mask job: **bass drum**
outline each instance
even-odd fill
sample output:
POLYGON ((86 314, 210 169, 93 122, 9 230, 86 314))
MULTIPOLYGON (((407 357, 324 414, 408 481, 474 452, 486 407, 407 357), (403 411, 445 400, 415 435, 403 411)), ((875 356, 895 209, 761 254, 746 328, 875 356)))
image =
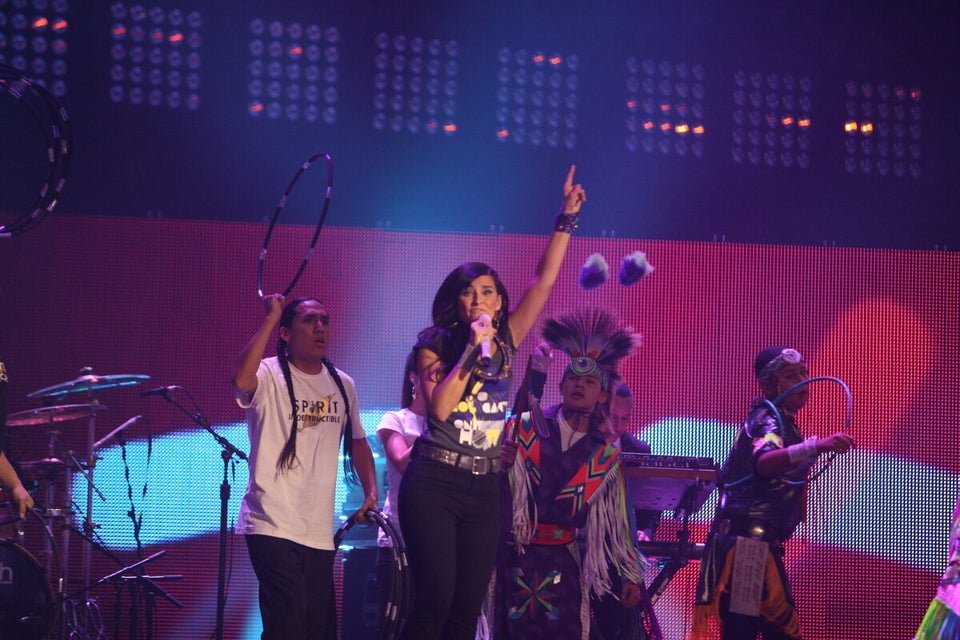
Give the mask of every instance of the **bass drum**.
POLYGON ((34 557, 22 547, 11 540, 0 540, 0 640, 44 640, 50 637, 56 618, 57 608, 50 585, 44 571, 34 557))

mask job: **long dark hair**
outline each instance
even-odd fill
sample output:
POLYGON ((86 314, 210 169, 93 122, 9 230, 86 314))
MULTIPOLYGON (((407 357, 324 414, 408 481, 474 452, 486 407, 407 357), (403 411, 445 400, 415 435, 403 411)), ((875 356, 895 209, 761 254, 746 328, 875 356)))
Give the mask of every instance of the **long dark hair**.
MULTIPOLYGON (((279 337, 276 347, 277 358, 281 368, 292 409, 292 421, 290 433, 277 461, 277 469, 282 473, 293 468, 297 464, 296 445, 298 426, 297 400, 295 396, 290 368, 286 341, 279 337)), ((357 480, 356 472, 352 462, 353 430, 350 404, 342 381, 337 370, 330 360, 323 357, 322 361, 336 384, 344 402, 346 424, 342 435, 344 452, 344 472, 347 478, 357 480)), ((313 301, 323 305, 322 301, 309 297, 301 297, 287 302, 282 312, 279 325, 290 330, 299 305, 308 301, 313 301)))
POLYGON ((411 379, 411 374, 416 374, 417 370, 416 350, 411 350, 405 362, 401 392, 401 408, 407 408, 413 403, 415 391, 414 385, 411 379))
POLYGON ((449 370, 457 361, 468 343, 470 334, 469 325, 461 321, 458 312, 459 299, 461 292, 477 278, 486 275, 491 277, 494 281, 496 289, 502 300, 501 308, 494 320, 498 335, 511 350, 516 350, 509 327, 509 299, 507 291, 495 270, 485 263, 475 262, 468 262, 457 267, 444 279, 435 296, 432 307, 433 325, 419 332, 417 348, 426 347, 436 352, 444 366, 444 370, 449 370))

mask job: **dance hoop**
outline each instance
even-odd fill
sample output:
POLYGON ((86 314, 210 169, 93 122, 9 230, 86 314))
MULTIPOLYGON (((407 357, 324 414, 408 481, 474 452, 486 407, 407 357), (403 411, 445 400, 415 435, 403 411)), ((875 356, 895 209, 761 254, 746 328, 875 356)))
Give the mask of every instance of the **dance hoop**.
POLYGON ((0 226, 0 238, 9 237, 23 233, 39 224, 47 214, 51 213, 57 204, 67 178, 72 158, 72 129, 66 111, 46 89, 21 71, 8 65, 0 64, 0 93, 6 93, 25 106, 40 129, 44 138, 45 152, 49 166, 46 176, 33 203, 12 223, 0 226))
POLYGON ((318 158, 322 157, 326 159, 327 167, 327 185, 324 203, 311 242, 297 271, 283 293, 284 298, 289 294, 303 273, 314 252, 316 244, 327 214, 331 199, 331 194, 333 186, 333 161, 329 154, 321 152, 314 155, 301 165, 282 195, 269 225, 260 253, 257 272, 257 291, 260 298, 264 298, 263 281, 263 275, 265 260, 269 243, 278 219, 285 206, 290 195, 301 176, 307 171, 318 158))
MULTIPOLYGON (((411 588, 408 562, 404 540, 399 525, 378 509, 368 509, 364 514, 370 519, 391 539, 392 545, 388 547, 391 552, 391 570, 388 583, 385 587, 386 601, 383 605, 384 609, 379 611, 380 622, 377 640, 393 640, 398 636, 409 609, 411 601, 411 588)), ((357 524, 353 518, 348 518, 334 535, 334 545, 337 550, 347 533, 357 524)))
MULTIPOLYGON (((838 378, 829 376, 820 376, 803 380, 789 387, 772 400, 765 398, 754 399, 756 403, 765 407, 774 417, 777 423, 780 434, 784 432, 784 421, 782 415, 777 406, 779 402, 796 390, 814 382, 825 381, 835 383, 841 387, 846 401, 846 413, 841 430, 848 433, 852 421, 853 413, 853 400, 851 392, 845 382, 838 378)), ((798 482, 788 482, 788 484, 808 484, 818 479, 830 467, 837 455, 835 452, 830 452, 816 470, 811 471, 806 480, 798 482)))

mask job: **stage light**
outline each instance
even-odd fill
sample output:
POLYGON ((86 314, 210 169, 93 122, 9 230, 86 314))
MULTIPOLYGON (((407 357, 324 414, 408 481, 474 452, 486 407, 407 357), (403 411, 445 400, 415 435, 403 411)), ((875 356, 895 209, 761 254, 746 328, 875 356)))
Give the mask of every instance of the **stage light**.
POLYGON ((9 65, 28 75, 31 79, 51 92, 55 97, 60 98, 66 94, 67 86, 63 78, 66 73, 66 63, 63 59, 69 47, 64 36, 68 30, 69 22, 67 18, 69 7, 65 0, 58 0, 52 3, 45 0, 35 0, 31 3, 20 0, 10 3, 0 1, 0 63, 9 65))
POLYGON ((848 173, 855 174, 919 178, 921 174, 921 160, 922 112, 921 103, 922 91, 917 87, 907 88, 901 85, 891 87, 888 83, 857 82, 852 80, 845 84, 847 118, 842 128, 847 139, 844 146, 847 156, 844 166, 848 173))
MULTIPOLYGON (((339 59, 339 30, 335 27, 322 28, 317 24, 303 25, 297 22, 285 23, 278 20, 267 21, 256 17, 247 25, 251 39, 247 48, 252 59, 248 65, 250 80, 247 85, 250 101, 246 110, 251 117, 265 116, 269 119, 333 123, 337 114, 335 105, 338 95, 335 86, 339 76, 336 66, 339 59), (323 99, 330 107, 323 109, 316 104, 323 99), (264 84, 259 80, 264 77, 270 80, 264 84)), ((382 59, 381 64, 385 65, 390 61, 382 59)))
MULTIPOLYGON (((374 44, 378 51, 374 57, 374 115, 372 123, 375 130, 391 130, 397 133, 425 133, 432 135, 441 131, 450 136, 457 131, 456 118, 457 77, 460 73, 458 43, 454 41, 442 42, 438 39, 425 40, 424 37, 381 33, 374 37, 374 44), (437 118, 443 113, 443 123, 437 118)), ((499 96, 500 103, 509 103, 509 96, 499 96)))
POLYGON ((811 160, 806 152, 809 146, 809 136, 807 131, 811 125, 810 113, 812 104, 810 93, 812 85, 808 79, 774 73, 763 74, 739 69, 733 74, 734 88, 732 96, 734 106, 732 138, 733 142, 732 157, 735 164, 764 165, 770 167, 793 168, 808 168, 811 160))
POLYGON ((511 50, 503 47, 498 53, 499 67, 497 71, 498 88, 496 94, 499 105, 497 109, 497 121, 502 124, 501 109, 506 107, 512 115, 512 128, 500 126, 495 129, 495 137, 502 142, 573 149, 578 142, 576 137, 579 80, 577 73, 580 63, 577 54, 547 53, 541 49, 530 53, 525 49, 511 50))
POLYGON ((196 110, 200 104, 199 96, 202 37, 198 31, 203 25, 202 16, 196 12, 185 13, 179 9, 168 10, 155 6, 148 9, 140 5, 129 6, 125 3, 114 3, 110 9, 114 21, 109 32, 114 42, 110 49, 111 57, 115 64, 110 68, 111 85, 108 93, 111 101, 120 103, 125 101, 135 105, 146 104, 153 107, 196 110), (185 73, 179 70, 185 63, 189 70, 185 73), (145 94, 144 81, 151 86, 145 94), (181 28, 185 22, 188 29, 181 28))
MULTIPOLYGON (((685 62, 672 63, 668 61, 655 62, 649 59, 642 60, 632 57, 625 62, 626 73, 625 84, 627 92, 625 103, 629 112, 635 110, 635 105, 639 104, 650 118, 643 124, 644 135, 657 135, 659 139, 638 143, 635 132, 628 126, 626 142, 629 151, 643 150, 648 153, 658 152, 667 155, 673 154, 684 156, 689 153, 702 158, 704 150, 703 131, 703 71, 700 65, 690 65, 685 62), (687 137, 694 131, 700 132, 693 138, 687 137)), ((737 92, 737 98, 745 103, 748 98, 743 90, 737 92)))

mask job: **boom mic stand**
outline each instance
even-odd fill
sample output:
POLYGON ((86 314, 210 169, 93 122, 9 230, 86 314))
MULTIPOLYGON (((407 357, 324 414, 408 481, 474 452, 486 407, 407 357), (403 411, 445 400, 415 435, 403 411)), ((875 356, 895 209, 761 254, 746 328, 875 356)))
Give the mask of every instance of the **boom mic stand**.
MULTIPOLYGON (((198 425, 210 433, 221 446, 221 457, 223 461, 223 476, 220 488, 220 518, 219 541, 217 605, 216 617, 215 640, 223 640, 223 626, 226 597, 225 579, 226 575, 226 551, 227 511, 231 488, 228 479, 228 472, 229 464, 234 456, 244 461, 248 460, 247 455, 214 430, 207 419, 203 415, 192 396, 182 387, 174 386, 161 389, 159 395, 179 409, 198 425), (197 410, 195 414, 174 399, 169 392, 174 389, 181 389, 192 401, 197 410)), ((154 392, 147 392, 140 395, 152 395, 154 392)))
MULTIPOLYGON (((177 607, 182 609, 183 605, 159 586, 155 581, 172 580, 182 580, 182 575, 149 576, 143 574, 142 566, 151 561, 164 555, 167 551, 161 550, 133 564, 124 567, 104 577, 92 584, 90 588, 109 581, 115 581, 115 591, 119 597, 119 584, 124 583, 130 584, 131 599, 129 629, 131 640, 136 640, 140 638, 139 627, 139 618, 140 614, 137 602, 140 594, 144 595, 145 603, 145 623, 147 640, 152 640, 153 632, 153 612, 156 606, 155 596, 159 595, 177 607), (130 570, 136 570, 135 575, 123 575, 130 570)), ((117 623, 119 623, 119 615, 117 615, 117 623)))

